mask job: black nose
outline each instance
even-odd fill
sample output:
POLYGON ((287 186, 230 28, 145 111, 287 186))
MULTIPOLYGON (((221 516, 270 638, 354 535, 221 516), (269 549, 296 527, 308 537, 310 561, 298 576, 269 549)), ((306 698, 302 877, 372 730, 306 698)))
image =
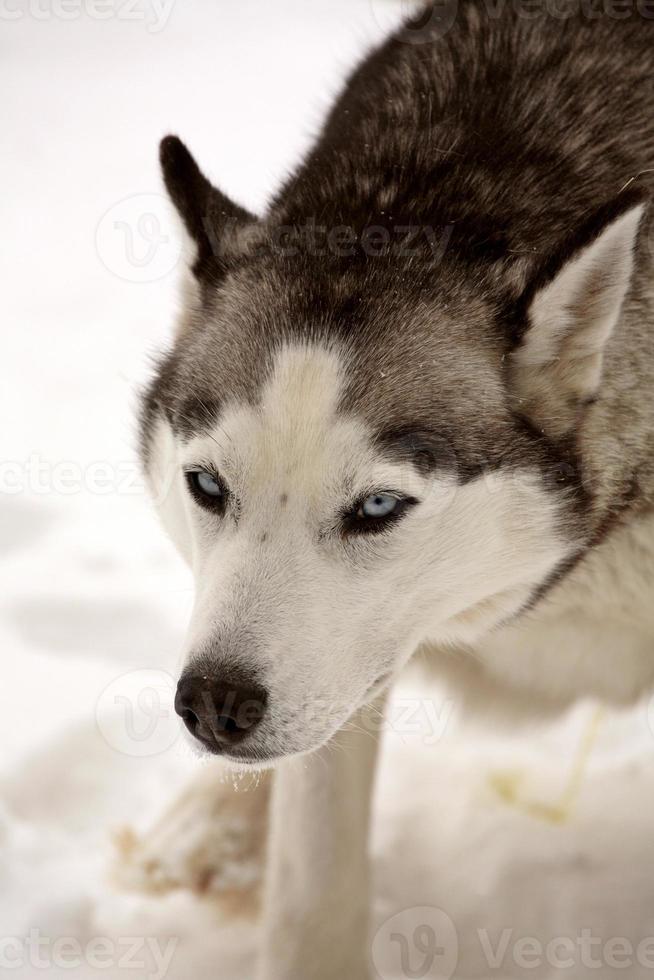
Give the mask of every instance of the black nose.
POLYGON ((264 716, 267 699, 266 691, 243 674, 213 677, 207 673, 189 670, 183 673, 178 684, 175 700, 175 709, 192 735, 213 752, 221 753, 240 742, 258 726, 264 716))

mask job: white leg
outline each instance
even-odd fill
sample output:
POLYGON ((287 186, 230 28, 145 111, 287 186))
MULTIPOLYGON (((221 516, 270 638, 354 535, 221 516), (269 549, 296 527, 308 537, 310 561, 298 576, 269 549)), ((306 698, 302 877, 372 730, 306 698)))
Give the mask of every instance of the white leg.
POLYGON ((271 810, 271 831, 264 904, 263 937, 257 980, 368 980, 368 933, 369 897, 368 840, 371 799, 378 744, 377 734, 358 727, 365 723, 360 715, 327 745, 311 755, 282 761, 275 772, 271 810))
POLYGON ((223 763, 211 763, 202 769, 163 813, 149 832, 140 837, 128 828, 117 837, 118 857, 113 876, 117 884, 123 887, 149 891, 163 891, 179 888, 187 888, 219 899, 224 911, 252 912, 256 910, 263 878, 267 832, 270 774, 262 773, 235 784, 232 775, 223 763))

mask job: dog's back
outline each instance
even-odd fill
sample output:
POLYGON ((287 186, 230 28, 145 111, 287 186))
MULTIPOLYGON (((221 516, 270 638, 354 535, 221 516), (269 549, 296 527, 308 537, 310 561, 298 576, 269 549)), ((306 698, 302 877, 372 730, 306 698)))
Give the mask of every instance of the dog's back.
MULTIPOLYGON (((356 71, 345 93, 331 112, 321 139, 302 170, 285 186, 272 210, 277 219, 292 223, 311 213, 327 225, 353 221, 387 227, 416 224, 453 228, 440 273, 447 277, 453 267, 483 281, 489 268, 511 269, 516 285, 564 242, 572 250, 575 230, 622 194, 639 188, 649 197, 654 183, 654 12, 636 4, 611 17, 605 4, 499 5, 495 14, 477 0, 470 0, 451 12, 429 8, 356 71)), ((474 646, 474 659, 511 686, 537 694, 559 703, 590 692, 619 702, 633 699, 654 680, 654 615, 651 606, 654 566, 654 404, 654 292, 652 281, 653 226, 651 212, 643 221, 632 286, 619 326, 605 354, 603 387, 574 437, 585 464, 596 520, 590 547, 548 582, 528 613, 474 646)), ((439 668, 452 669, 449 652, 438 657, 439 668)), ((464 683, 471 685, 471 672, 463 669, 464 683)))
POLYGON ((433 14, 429 11, 361 65, 330 114, 322 137, 300 172, 281 190, 275 210, 290 220, 315 214, 327 222, 350 218, 358 203, 362 218, 384 218, 392 202, 392 221, 460 223, 451 245, 468 263, 507 254, 545 253, 568 237, 585 211, 590 213, 617 195, 632 178, 654 188, 654 120, 654 19, 645 19, 634 4, 625 20, 605 14, 606 3, 571 0, 534 9, 532 4, 490 4, 466 0, 429 27, 433 14))

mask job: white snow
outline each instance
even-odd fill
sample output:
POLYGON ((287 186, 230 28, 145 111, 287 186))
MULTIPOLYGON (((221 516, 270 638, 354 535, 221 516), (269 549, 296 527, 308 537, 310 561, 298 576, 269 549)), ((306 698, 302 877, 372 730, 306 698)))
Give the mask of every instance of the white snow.
MULTIPOLYGON (((178 249, 157 172, 157 142, 165 132, 178 132, 221 187, 251 209, 259 208, 308 144, 345 71, 409 6, 394 0, 183 0, 147 3, 15 0, 0 10, 0 34, 5 150, 2 156, 3 344, 0 580, 2 671, 0 694, 0 971, 27 980, 47 972, 52 978, 251 978, 257 928, 249 921, 223 921, 213 904, 181 891, 154 898, 119 891, 111 885, 112 835, 124 824, 144 828, 198 765, 183 748, 171 707, 176 663, 191 600, 190 578, 156 524, 141 486, 134 449, 136 389, 147 375, 149 354, 166 343, 173 315, 178 249)), ((427 713, 389 736, 380 789, 375 845, 377 888, 374 958, 382 980, 411 976, 473 978, 654 976, 654 888, 654 742, 646 705, 622 716, 605 714, 578 796, 564 823, 551 823, 541 811, 559 800, 596 708, 584 704, 557 725, 507 736, 461 721, 434 689, 444 729, 439 738, 427 713), (411 973, 401 972, 399 933, 406 937, 411 973), (431 925, 440 948, 430 957, 431 925), (518 804, 505 799, 517 786, 518 804)))

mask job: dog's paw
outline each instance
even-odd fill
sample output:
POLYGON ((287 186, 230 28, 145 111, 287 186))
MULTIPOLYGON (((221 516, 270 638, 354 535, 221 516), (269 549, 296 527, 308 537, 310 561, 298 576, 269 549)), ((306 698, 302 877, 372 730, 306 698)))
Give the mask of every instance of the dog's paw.
POLYGON ((220 901, 228 913, 249 915, 256 912, 260 898, 267 833, 268 776, 259 776, 256 782, 236 786, 212 766, 201 773, 163 815, 149 833, 140 835, 130 828, 123 828, 115 834, 116 858, 112 872, 113 883, 122 888, 157 893, 183 888, 220 901))

